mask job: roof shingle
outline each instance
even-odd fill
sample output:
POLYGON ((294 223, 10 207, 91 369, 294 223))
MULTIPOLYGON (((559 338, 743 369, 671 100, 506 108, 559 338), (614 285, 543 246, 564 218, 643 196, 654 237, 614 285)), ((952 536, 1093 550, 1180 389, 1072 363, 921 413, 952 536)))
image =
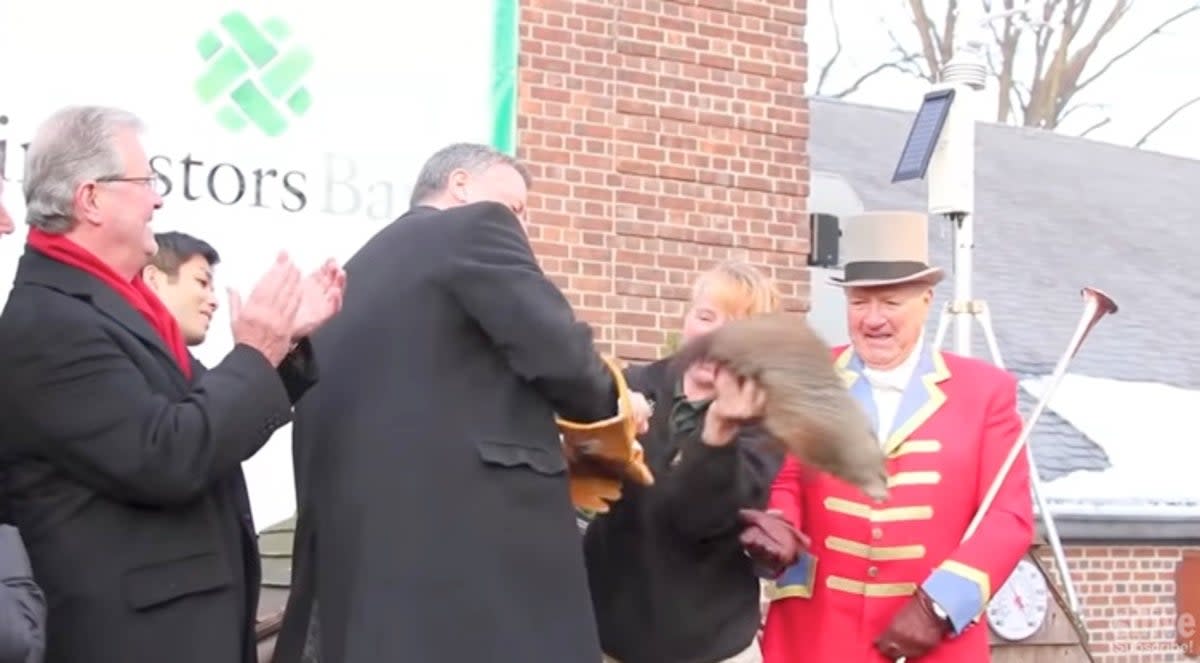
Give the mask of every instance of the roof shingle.
MULTIPOLYGON (((1189 302, 1200 301, 1200 280, 1193 278, 1189 264, 1200 252, 1200 226, 1191 219, 1200 208, 1200 162, 1025 128, 979 123, 976 132, 976 210, 973 288, 976 297, 987 301, 1004 365, 1020 378, 1050 374, 1073 334, 1083 310, 1080 287, 1097 287, 1114 297, 1122 311, 1097 325, 1070 366, 1071 373, 1126 380, 1151 381, 1200 390, 1200 341, 1187 324, 1176 324, 1189 302)), ((813 169, 845 177, 867 209, 927 210, 926 182, 892 183, 890 179, 915 113, 812 98, 809 149, 813 169)), ((1048 481, 1078 470, 1104 470, 1110 465, 1105 451, 1061 418, 1047 410, 1040 419, 1031 443, 1041 478, 1048 481)), ((950 221, 935 216, 930 223, 930 259, 950 271, 953 267, 953 237, 950 221)), ((932 340, 941 310, 953 290, 949 277, 938 290, 928 333, 932 340)), ((991 357, 978 324, 974 326, 972 355, 991 357)), ((1031 412, 1035 400, 1022 390, 1021 410, 1031 412)))

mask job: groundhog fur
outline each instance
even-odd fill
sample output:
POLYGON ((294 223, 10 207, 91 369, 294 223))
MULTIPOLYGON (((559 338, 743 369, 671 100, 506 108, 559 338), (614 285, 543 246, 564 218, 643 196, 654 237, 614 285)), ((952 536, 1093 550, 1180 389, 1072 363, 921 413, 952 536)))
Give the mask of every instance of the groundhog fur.
POLYGON ((740 376, 756 380, 766 392, 766 403, 761 425, 780 443, 806 466, 824 471, 857 487, 874 500, 885 500, 888 494, 884 454, 864 410, 850 395, 833 365, 831 350, 799 315, 778 313, 732 321, 684 345, 671 361, 672 368, 680 374, 696 361, 712 360, 740 376))

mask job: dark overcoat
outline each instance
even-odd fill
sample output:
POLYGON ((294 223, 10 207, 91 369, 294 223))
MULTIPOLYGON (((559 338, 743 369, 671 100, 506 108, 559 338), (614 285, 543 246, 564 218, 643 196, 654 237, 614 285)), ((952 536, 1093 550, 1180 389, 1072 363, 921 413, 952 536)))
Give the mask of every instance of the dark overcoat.
POLYGON ((413 661, 423 663, 598 663, 600 655, 576 523, 554 413, 576 420, 597 420, 616 413, 614 384, 594 348, 589 327, 575 318, 569 303, 538 266, 519 221, 504 205, 486 202, 444 210, 418 206, 379 232, 347 263, 347 291, 342 313, 314 337, 314 350, 322 361, 322 382, 298 404, 294 436, 298 514, 291 595, 275 658, 276 663, 299 662, 314 603, 318 613, 321 662, 413 661))
POLYGON ((253 627, 260 572, 254 527, 241 466, 291 415, 291 404, 316 378, 307 341, 276 370, 258 351, 240 345, 210 371, 193 359, 190 383, 159 336, 123 298, 93 276, 29 250, 22 257, 0 323, 0 483, 9 517, 24 537, 34 574, 48 601, 46 663, 206 663, 255 660, 253 627))

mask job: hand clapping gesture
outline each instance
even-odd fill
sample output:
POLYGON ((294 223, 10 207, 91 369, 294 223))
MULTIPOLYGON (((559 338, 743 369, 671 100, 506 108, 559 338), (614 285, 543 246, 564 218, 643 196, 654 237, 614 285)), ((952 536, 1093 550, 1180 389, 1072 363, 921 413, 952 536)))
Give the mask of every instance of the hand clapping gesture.
POLYGON ((273 366, 278 366, 297 342, 317 329, 340 310, 345 283, 345 272, 331 259, 307 277, 302 278, 298 269, 286 253, 281 251, 269 271, 257 282, 245 301, 235 289, 228 290, 232 333, 235 344, 244 344, 261 352, 273 366))
POLYGON ((291 341, 297 342, 310 334, 335 315, 341 309, 346 280, 346 274, 333 259, 329 259, 300 283, 300 304, 293 323, 291 341))

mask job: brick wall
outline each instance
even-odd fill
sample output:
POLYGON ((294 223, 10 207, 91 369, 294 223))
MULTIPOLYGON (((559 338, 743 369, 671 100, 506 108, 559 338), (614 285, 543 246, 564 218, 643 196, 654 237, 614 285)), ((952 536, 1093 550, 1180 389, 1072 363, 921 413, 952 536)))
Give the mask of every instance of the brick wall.
MULTIPOLYGON (((1174 642, 1179 617, 1176 613, 1174 573, 1185 549, 1178 546, 1096 546, 1066 546, 1067 564, 1082 605, 1082 614, 1091 637, 1091 650, 1098 663, 1167 663, 1197 660, 1186 658, 1174 642)), ((1057 574, 1052 555, 1047 548, 1041 556, 1057 584, 1057 574)))
MULTIPOLYGON (((577 312, 595 326, 602 349, 629 359, 656 359, 670 331, 678 328, 694 273, 725 257, 742 257, 768 270, 779 282, 790 310, 808 309, 807 150, 808 110, 802 93, 806 74, 805 0, 521 0, 518 153, 537 179, 531 198, 529 234, 545 270, 563 287, 577 312)), ((1183 550, 1179 547, 1077 546, 1066 549, 1097 659, 1101 663, 1164 663, 1187 660, 1174 647, 1174 570, 1183 550)))
POLYGON ((807 309, 807 103, 803 96, 807 52, 803 38, 805 0, 521 0, 518 156, 529 164, 536 181, 531 197, 529 234, 545 270, 565 289, 578 314, 596 327, 600 347, 628 359, 658 358, 668 332, 678 328, 690 283, 696 272, 727 256, 746 258, 769 271, 779 282, 790 310, 807 309))

